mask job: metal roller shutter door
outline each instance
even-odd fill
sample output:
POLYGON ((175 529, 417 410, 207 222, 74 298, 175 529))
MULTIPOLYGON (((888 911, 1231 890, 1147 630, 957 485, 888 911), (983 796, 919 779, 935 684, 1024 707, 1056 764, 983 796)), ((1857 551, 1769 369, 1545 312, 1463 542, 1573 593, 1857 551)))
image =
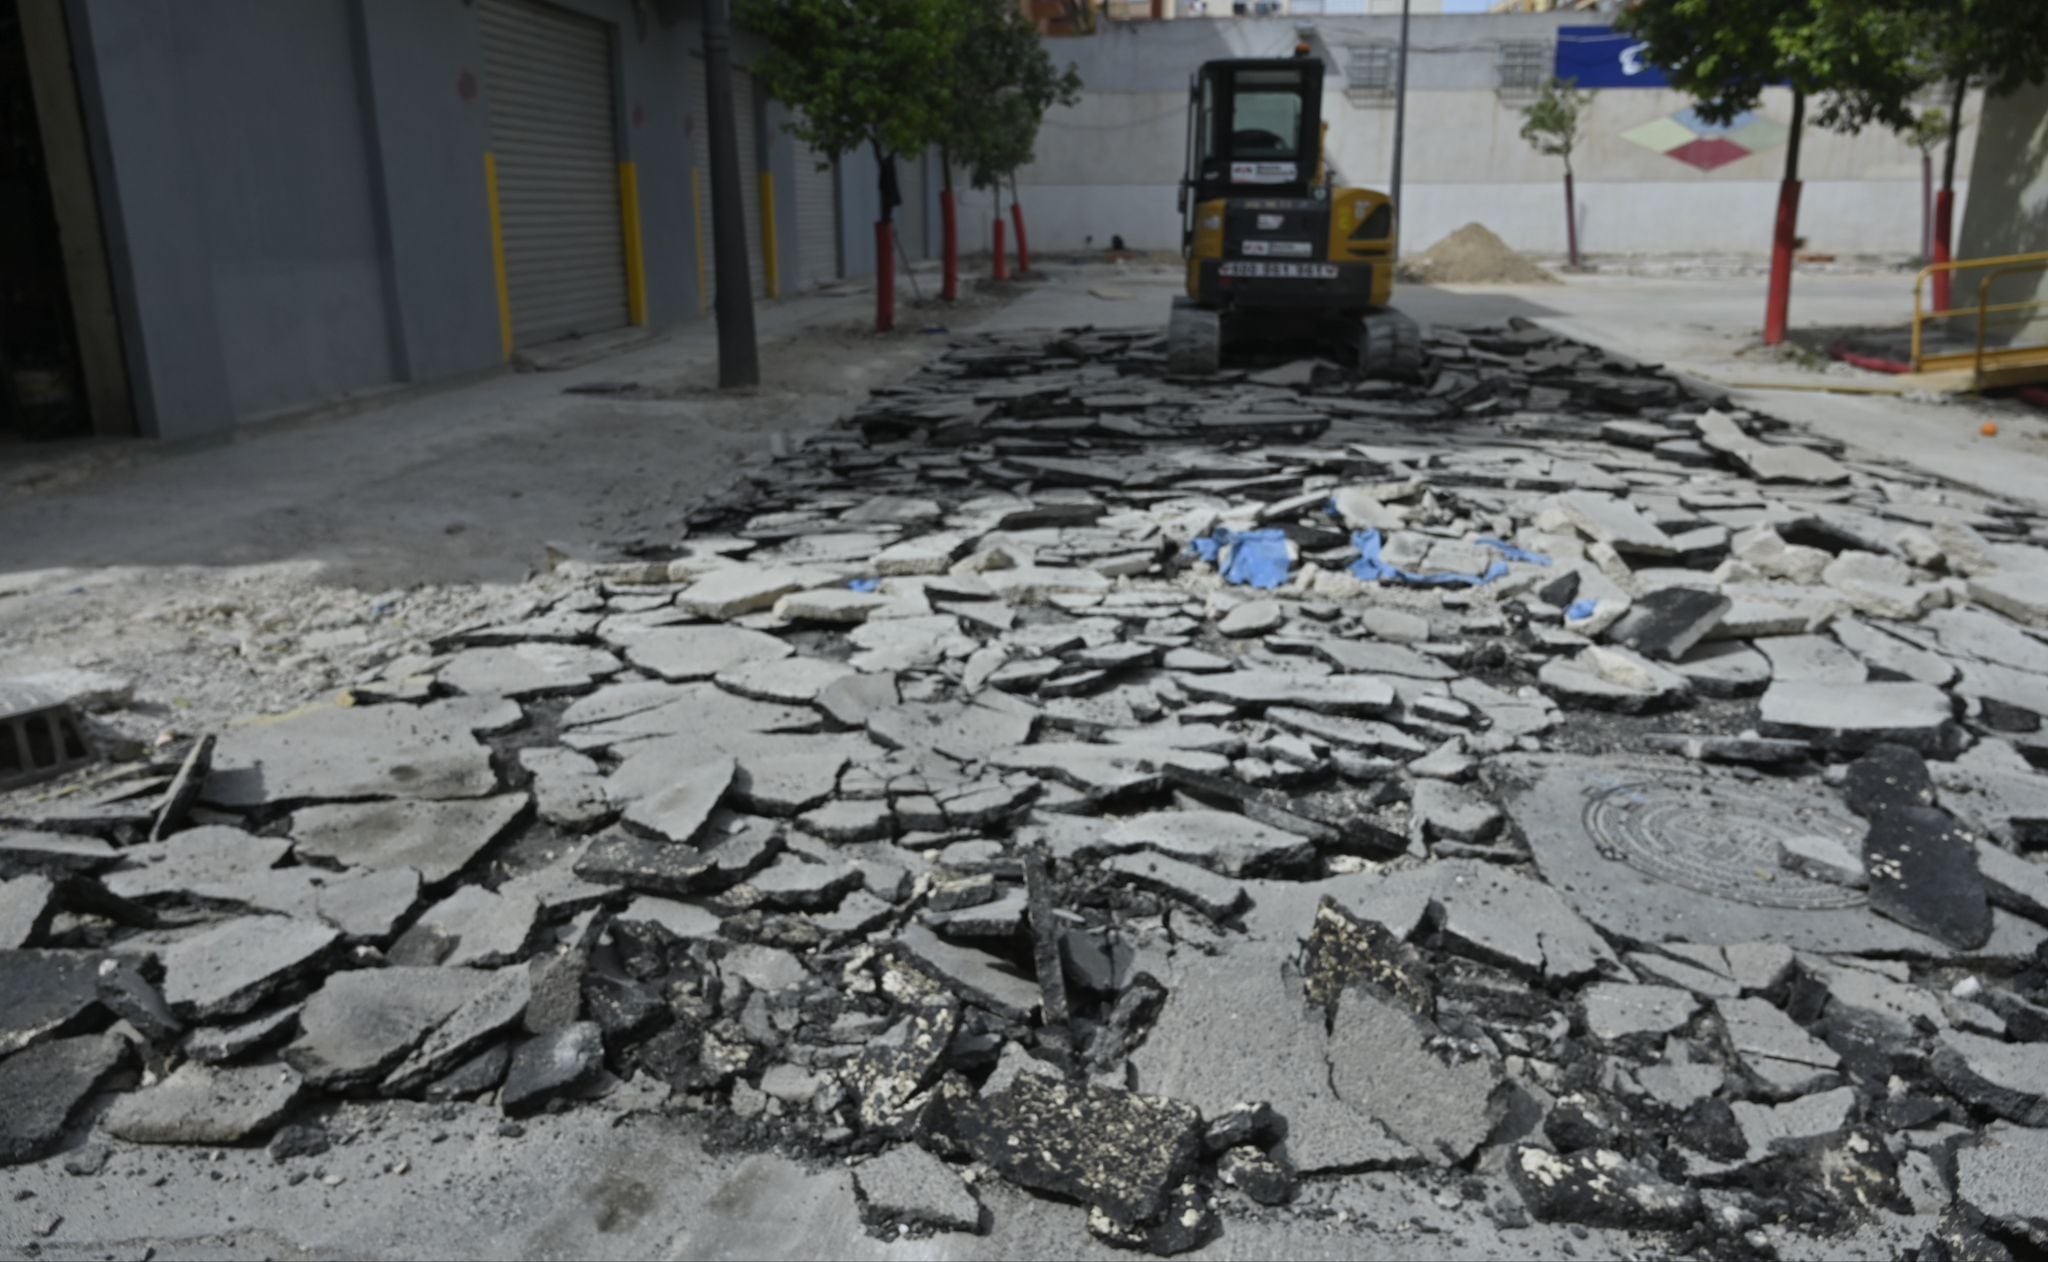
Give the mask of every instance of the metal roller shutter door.
POLYGON ((839 278, 839 228, 836 192, 836 169, 828 163, 822 171, 816 167, 822 155, 798 142, 794 183, 798 284, 805 289, 829 283, 839 278))
POLYGON ((532 0, 478 0, 484 51, 491 148, 495 157, 507 279, 515 344, 527 345, 573 334, 588 334, 625 326, 629 319, 619 184, 610 32, 604 25, 532 0))

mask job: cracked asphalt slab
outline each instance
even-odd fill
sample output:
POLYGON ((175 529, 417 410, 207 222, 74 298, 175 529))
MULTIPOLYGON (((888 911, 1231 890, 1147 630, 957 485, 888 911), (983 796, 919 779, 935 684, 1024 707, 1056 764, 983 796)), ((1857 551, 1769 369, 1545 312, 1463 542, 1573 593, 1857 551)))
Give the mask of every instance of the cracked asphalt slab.
POLYGON ((1077 330, 973 336, 691 512, 683 536, 621 540, 621 561, 564 565, 516 616, 456 630, 330 702, 226 730, 203 747, 0 802, 0 1240, 13 1256, 898 1256, 2022 1256, 2042 1246, 2040 1165, 2000 1158, 2048 1143, 2048 810, 2048 555, 2031 512, 1840 450, 1519 322, 1434 335, 1421 381, 1367 383, 1318 360, 1270 361, 1197 382, 1167 377, 1158 334, 1077 330))

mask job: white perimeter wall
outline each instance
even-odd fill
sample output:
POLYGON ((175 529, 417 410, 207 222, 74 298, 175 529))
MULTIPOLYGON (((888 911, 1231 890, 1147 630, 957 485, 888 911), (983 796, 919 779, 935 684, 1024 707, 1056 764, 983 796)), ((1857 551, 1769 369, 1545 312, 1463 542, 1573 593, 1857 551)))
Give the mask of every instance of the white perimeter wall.
MULTIPOLYGON (((1353 39, 1393 37, 1390 20, 1361 18, 1117 24, 1092 37, 1046 40, 1055 61, 1076 63, 1085 81, 1082 101, 1048 115, 1037 144, 1037 160, 1018 180, 1034 249, 1105 248, 1116 234, 1132 249, 1179 250, 1181 229, 1174 198, 1184 163, 1187 77, 1204 59, 1286 54, 1302 26, 1313 24, 1330 71, 1323 107, 1332 159, 1345 182, 1384 189, 1392 165, 1393 109, 1353 103, 1342 91, 1344 49, 1353 39)), ((1467 222, 1481 221, 1518 250, 1561 254, 1566 246, 1561 163, 1536 153, 1519 137, 1519 106, 1493 91, 1495 49, 1500 39, 1552 39, 1555 26, 1585 21, 1582 15, 1419 17, 1411 63, 1402 217, 1404 249, 1417 252, 1467 222)), ((1691 101, 1670 91, 1627 89, 1597 93, 1575 161, 1581 246, 1590 253, 1753 254, 1767 252, 1786 148, 1780 144, 1705 172, 1621 138, 1624 132, 1686 108, 1691 101)), ((1803 148, 1801 230, 1813 252, 1909 256, 1921 248, 1921 153, 1879 128, 1851 138, 1808 127, 1803 148)), ((990 235, 988 198, 962 190, 962 247, 986 250, 990 235)), ((1789 123, 1789 92, 1771 91, 1759 113, 1789 123)), ((1966 126, 1957 183, 1964 192, 1976 137, 1966 126)))

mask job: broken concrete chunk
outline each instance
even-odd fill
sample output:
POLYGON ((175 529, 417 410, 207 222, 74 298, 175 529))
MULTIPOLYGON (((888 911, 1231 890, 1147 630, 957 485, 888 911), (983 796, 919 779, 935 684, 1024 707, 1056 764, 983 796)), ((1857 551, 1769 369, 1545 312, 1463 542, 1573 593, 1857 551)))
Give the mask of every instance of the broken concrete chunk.
POLYGON ((676 607, 690 614, 720 621, 727 621, 755 611, 769 609, 783 596, 832 579, 831 575, 821 570, 782 568, 757 565, 733 565, 711 571, 676 596, 676 607))
POLYGON ((1491 840, 1501 827, 1503 816, 1499 808, 1472 789, 1440 780, 1426 779, 1416 783, 1411 801, 1411 809, 1429 838, 1481 843, 1491 840))
POLYGON ((471 1055, 486 1041, 522 1021, 531 998, 531 974, 523 963, 485 973, 486 981, 418 1044, 382 1082, 380 1090, 387 1095, 411 1094, 471 1055))
POLYGON ((602 1031, 594 1021, 576 1021, 522 1041, 512 1056, 499 1093, 500 1108, 510 1116, 523 1116, 540 1110, 553 1100, 565 1097, 595 1080, 604 1070, 604 1048, 602 1031))
POLYGON ((2005 1230, 2024 1234, 2038 1247, 2048 1243, 2048 1132, 1998 1124, 1988 1129, 1977 1143, 1963 1145, 1956 1150, 1956 1197, 2005 1230))
POLYGON ((943 1160, 914 1145, 899 1145, 853 1168, 853 1178, 871 1223, 879 1227, 924 1227, 942 1231, 979 1232, 981 1227, 982 1206, 970 1189, 943 1160))
POLYGON ((165 999, 175 1013, 189 1020, 208 1020, 245 1014, 301 977, 315 970, 341 938, 335 929, 317 922, 284 917, 252 916, 232 920, 168 946, 162 954, 165 999))
POLYGON ((1869 876, 1870 906, 1878 913, 1958 949, 1971 950, 1985 945, 1994 927, 1988 892, 1976 865, 1976 845, 1969 833, 1943 811, 1924 807, 1907 807, 1886 811, 1874 820, 1865 842, 1864 864, 1869 876))
POLYGON ((1201 809, 1181 809, 1149 812, 1118 821, 1102 835, 1102 846, 1112 850, 1146 847, 1232 876, 1291 867, 1313 858, 1314 845, 1300 835, 1266 825, 1233 812, 1201 809))
POLYGON ((437 1026, 487 987, 491 975, 475 970, 396 967, 335 973, 306 1003, 299 1017, 300 1033, 283 1055, 313 1086, 340 1090, 375 1080, 408 1053, 437 1026))
POLYGON ((530 641, 511 645, 465 649, 451 658, 438 674, 439 682, 463 694, 517 699, 588 690, 600 680, 618 672, 621 664, 609 652, 580 645, 530 641))
POLYGON ((533 933, 540 906, 532 894, 494 892, 482 886, 464 886, 426 910, 394 944, 389 955, 394 963, 407 966, 488 967, 504 964, 522 956, 533 933))
POLYGON ((780 659, 794 654, 794 647, 779 637, 758 631, 718 624, 655 627, 635 630, 621 645, 631 664, 664 679, 678 682, 709 679, 727 669, 750 662, 780 659))
POLYGON ((1522 1145, 1508 1154, 1507 1172, 1531 1214, 1540 1221, 1578 1223, 1586 1226, 1624 1229, 1675 1230, 1690 1225, 1701 1213, 1699 1195, 1693 1189, 1667 1182, 1652 1171, 1607 1148, 1591 1148, 1560 1157, 1539 1147, 1522 1145))
POLYGON ((271 1064, 218 1069, 188 1062, 152 1087, 118 1098, 100 1123, 108 1134, 132 1142, 218 1145, 243 1143, 265 1139, 300 1096, 303 1080, 287 1066, 271 1064))
POLYGON ((1485 1140, 1504 1110, 1502 1070, 1490 1052, 1442 1041, 1434 1026, 1411 1011, 1365 991, 1353 989, 1340 995, 1330 1024, 1329 1051, 1332 1089, 1352 1108, 1386 1126, 1393 1135, 1444 1165, 1460 1164, 1485 1140))
POLYGON ((1651 659, 1672 662, 1682 659, 1720 624, 1734 603, 1716 592, 1676 587, 1669 587, 1636 598, 1628 612, 1610 629, 1609 637, 1651 659))
POLYGON ((120 861, 123 853, 98 838, 53 832, 0 830, 0 879, 10 879, 26 875, 41 875, 56 879, 66 876, 88 874, 114 866, 120 861))
POLYGON ((342 803, 304 808, 293 814, 291 830, 297 852, 303 857, 319 857, 347 866, 384 870, 411 868, 429 885, 436 885, 457 873, 512 825, 529 800, 521 793, 471 801, 342 803))
POLYGON ((663 788, 633 800, 622 815, 625 822, 676 843, 695 844, 732 784, 738 767, 732 757, 722 757, 679 770, 663 788))
POLYGON ((921 924, 907 924, 895 941, 898 949, 939 984, 954 992, 963 1000, 1011 1020, 1026 1021, 1037 1011, 1041 997, 1035 982, 999 967, 996 957, 969 947, 956 946, 946 943, 921 924))
POLYGON ((1755 1161, 1776 1153, 1793 1151, 1840 1132, 1849 1125, 1857 1105, 1857 1095, 1853 1088, 1845 1086, 1775 1105, 1763 1105, 1737 1100, 1731 1106, 1749 1146, 1749 1159, 1755 1161))
POLYGON ((128 1045, 114 1033, 52 1039, 0 1060, 0 1166, 19 1164, 41 1157, 57 1145, 73 1115, 129 1057, 128 1045))
POLYGON ((953 1139, 1008 1180, 1023 1187, 1080 1201, 1129 1226, 1157 1221, 1166 1211, 1170 1193, 1199 1158, 1201 1121, 1198 1111, 1180 1101, 1066 1082, 1037 1074, 1020 1074, 1002 1090, 979 1098, 971 1095, 949 1098, 946 1125, 953 1139))
POLYGON ((47 876, 31 874, 0 882, 0 951, 10 951, 29 946, 44 933, 57 909, 56 884, 47 876))
POLYGON ((2039 569, 2019 569, 1971 577, 1968 588, 1971 599, 2022 624, 2048 630, 2048 575, 2039 569))
POLYGON ((1964 1032, 1946 1033, 1931 1062, 1935 1073, 1947 1089, 1966 1102, 2026 1127, 2048 1127, 2048 1044, 2007 1042, 1964 1032))
POLYGON ((498 787, 487 749, 462 722, 403 705, 383 705, 364 708, 318 708, 276 721, 231 729, 220 736, 201 799, 231 808, 307 800, 367 798, 444 799, 482 797, 498 787))
POLYGON ((1783 867, 1815 879, 1851 888, 1863 888, 1869 884, 1862 854, 1840 838, 1819 834, 1803 834, 1779 839, 1779 861, 1783 867))
POLYGON ((1239 881, 1166 855, 1141 851, 1111 856, 1104 864, 1104 870, 1122 881, 1187 903, 1212 919, 1222 921, 1232 918, 1251 900, 1239 881))
POLYGON ((1834 1068, 1842 1062, 1838 1053, 1809 1034, 1780 1009, 1761 998, 1717 999, 1715 1005, 1733 1049, 1746 1059, 1755 1056, 1824 1069, 1834 1068))
POLYGON ((1806 739, 1820 749, 1856 753, 1879 743, 1898 743, 1931 755, 1953 750, 1956 735, 1951 699, 1939 689, 1919 683, 1838 683, 1806 680, 1772 683, 1760 702, 1763 734, 1806 739))
POLYGON ((179 831, 162 841, 124 850, 121 867, 102 876, 102 885, 121 898, 142 899, 179 894, 206 885, 229 885, 251 874, 277 866, 292 849, 290 840, 257 836, 234 827, 212 826, 179 831))
POLYGON ((98 1005, 97 976, 103 956, 91 952, 54 950, 0 950, 0 1055, 11 1053, 42 1039, 90 1029, 98 1005))
POLYGON ((1633 1038, 1660 1037, 1685 1026, 1699 1007, 1699 1000, 1692 992, 1672 987, 1621 983, 1597 983, 1581 992, 1588 1032, 1604 1042, 1614 1043, 1633 1038))
POLYGON ((1621 551, 1656 557, 1676 556, 1677 550, 1666 534, 1632 505, 1613 496, 1585 491, 1574 491, 1559 497, 1558 506, 1573 525, 1590 540, 1611 545, 1621 551))

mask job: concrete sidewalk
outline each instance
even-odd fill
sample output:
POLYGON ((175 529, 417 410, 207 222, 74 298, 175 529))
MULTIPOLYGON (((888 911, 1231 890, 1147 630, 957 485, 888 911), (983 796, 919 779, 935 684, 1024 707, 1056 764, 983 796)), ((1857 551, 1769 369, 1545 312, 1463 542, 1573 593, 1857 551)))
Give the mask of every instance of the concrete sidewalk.
POLYGON ((582 544, 661 524, 671 509, 768 444, 771 435, 827 422, 870 388, 915 365, 939 340, 918 332, 918 313, 906 312, 898 335, 880 339, 867 328, 872 299, 863 287, 757 307, 764 388, 748 396, 715 393, 716 326, 703 320, 618 354, 556 372, 511 373, 245 430, 228 443, 169 448, 141 442, 101 448, 55 472, 66 486, 14 494, 0 508, 0 576, 59 567, 241 565, 293 560, 318 562, 327 580, 370 589, 420 582, 517 581, 540 562, 542 540, 582 544), (623 396, 573 392, 608 384, 636 387, 623 396))

